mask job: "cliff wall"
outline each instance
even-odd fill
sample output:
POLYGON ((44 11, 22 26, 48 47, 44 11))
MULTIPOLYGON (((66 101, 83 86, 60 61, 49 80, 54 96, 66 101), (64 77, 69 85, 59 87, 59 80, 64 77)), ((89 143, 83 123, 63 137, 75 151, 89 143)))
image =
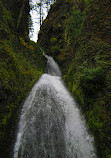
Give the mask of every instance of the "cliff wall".
POLYGON ((111 65, 111 27, 111 5, 110 0, 74 0, 76 1, 68 0, 60 0, 55 3, 50 10, 50 11, 40 30, 38 43, 46 52, 46 54, 53 56, 60 66, 62 70, 64 80, 66 83, 71 93, 72 93, 79 103, 80 107, 84 113, 87 121, 87 125, 90 130, 93 134, 95 138, 96 145, 98 152, 98 157, 103 158, 107 158, 111 157, 111 122, 110 118, 111 114, 111 73, 110 69, 111 65))
POLYGON ((44 62, 40 51, 38 47, 34 42, 30 41, 28 36, 29 32, 29 23, 30 17, 29 13, 30 9, 28 0, 12 0, 8 1, 4 0, 0 0, 0 157, 3 158, 7 158, 12 157, 11 153, 12 155, 13 144, 15 140, 15 127, 19 114, 19 110, 24 99, 30 90, 35 81, 38 79, 43 72, 44 66, 44 62))

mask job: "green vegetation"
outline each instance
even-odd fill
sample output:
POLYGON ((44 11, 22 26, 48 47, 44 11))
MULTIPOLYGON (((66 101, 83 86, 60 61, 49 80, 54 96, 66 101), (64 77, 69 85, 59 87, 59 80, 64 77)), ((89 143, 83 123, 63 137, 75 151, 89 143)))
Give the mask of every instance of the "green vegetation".
POLYGON ((19 109, 21 108, 21 104, 35 82, 43 73, 44 65, 44 59, 40 50, 38 46, 33 42, 29 40, 28 36, 28 32, 29 8, 27 1, 19 1, 13 0, 11 4, 12 5, 7 5, 8 1, 6 4, 3 0, 0 0, 0 154, 1 158, 3 158, 12 157, 8 155, 10 151, 11 153, 12 147, 12 143, 14 139, 15 126, 19 109), (16 7, 17 4, 21 6, 15 10, 14 6, 16 7))
MULTIPOLYGON (((47 18, 44 21, 39 34, 39 40, 38 44, 45 50, 47 54, 52 55, 58 62, 62 70, 63 78, 67 85, 70 91, 78 101, 87 121, 87 126, 93 134, 95 138, 95 141, 98 152, 98 157, 103 158, 111 158, 111 122, 110 118, 111 114, 111 70, 110 72, 111 64, 111 32, 110 25, 111 27, 110 12, 111 4, 110 0, 61 0, 57 0, 51 8, 47 18)), ((6 2, 6 0, 0 0, 0 72, 0 103, 1 101, 0 110, 0 121, 0 156, 4 158, 9 157, 10 145, 13 139, 14 135, 13 129, 17 118, 17 113, 21 103, 28 93, 33 84, 40 76, 43 72, 44 64, 44 60, 37 44, 29 40, 28 36, 29 32, 29 22, 30 18, 29 13, 30 8, 29 5, 29 0, 11 0, 6 2)))
POLYGON ((72 16, 71 16, 66 20, 67 30, 67 35, 69 36, 68 39, 71 38, 71 42, 75 42, 73 41, 77 40, 78 36, 79 38, 82 32, 83 26, 83 25, 85 17, 85 13, 80 11, 81 10, 75 10, 72 12, 72 16))
POLYGON ((84 113, 85 117, 87 121, 87 125, 90 130, 93 134, 95 138, 95 141, 98 153, 98 157, 103 158, 107 158, 111 157, 111 122, 110 118, 111 112, 111 73, 110 69, 111 65, 111 43, 110 38, 111 34, 111 30, 109 26, 111 26, 111 20, 110 11, 111 5, 110 0, 100 0, 79 0, 77 1, 65 0, 63 1, 57 1, 52 7, 47 18, 44 22, 40 32, 39 40, 39 44, 46 48, 47 46, 47 53, 55 57, 59 64, 62 70, 63 78, 67 85, 71 93, 72 93, 79 103, 80 107, 84 113))
POLYGON ((76 98, 80 104, 83 111, 84 111, 86 119, 87 119, 87 124, 89 128, 93 133, 95 136, 96 145, 97 145, 100 157, 108 157, 108 155, 111 151, 110 150, 110 130, 111 130, 109 126, 111 122, 109 120, 111 112, 110 104, 111 104, 110 100, 111 96, 110 89, 111 77, 110 66, 111 60, 110 55, 111 45, 98 41, 98 39, 90 39, 90 40, 86 42, 87 38, 81 37, 81 39, 76 44, 80 45, 79 46, 76 50, 75 56, 69 67, 69 70, 67 75, 65 75, 65 80, 70 90, 76 98))

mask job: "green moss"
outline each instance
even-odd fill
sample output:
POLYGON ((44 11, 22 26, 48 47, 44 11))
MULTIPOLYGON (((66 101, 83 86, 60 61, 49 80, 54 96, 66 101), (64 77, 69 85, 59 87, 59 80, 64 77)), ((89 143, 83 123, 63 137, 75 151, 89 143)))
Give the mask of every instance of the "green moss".
POLYGON ((54 45, 52 46, 51 47, 51 51, 53 54, 54 55, 59 54, 60 53, 60 49, 58 45, 54 45))
POLYGON ((73 41, 77 40, 77 38, 81 35, 84 21, 85 17, 85 12, 81 12, 80 10, 74 10, 72 14, 66 21, 66 27, 67 25, 66 30, 67 30, 66 33, 67 31, 67 36, 70 36, 67 38, 71 38, 71 42, 75 42, 73 41))
POLYGON ((55 44, 57 42, 57 38, 51 38, 50 40, 51 44, 55 44))
POLYGON ((110 144, 108 147, 107 143, 110 142, 111 138, 109 136, 107 139, 106 135, 108 135, 109 131, 109 125, 110 123, 109 119, 111 111, 110 107, 108 110, 110 112, 107 112, 107 104, 110 105, 110 94, 109 92, 110 86, 109 84, 111 80, 110 81, 111 74, 109 70, 110 65, 109 67, 111 61, 109 57, 110 57, 110 50, 111 46, 101 42, 97 38, 95 42, 91 38, 88 42, 87 40, 87 35, 86 38, 82 38, 78 43, 79 48, 76 48, 75 58, 72 61, 70 65, 68 73, 65 78, 69 88, 80 104, 82 109, 84 112, 87 122, 89 128, 93 133, 95 137, 97 148, 98 148, 99 156, 103 158, 107 157, 107 153, 110 153, 110 144), (100 151, 102 150, 103 152, 100 151))
POLYGON ((102 91, 101 90, 104 86, 105 76, 104 71, 102 67, 96 67, 94 68, 88 69, 86 67, 82 73, 81 72, 80 79, 80 85, 85 95, 88 95, 89 97, 91 96, 95 97, 93 96, 96 95, 98 91, 102 91))
MULTIPOLYGON (((1 157, 6 158, 4 157, 9 157, 9 151, 7 151, 11 143, 14 136, 15 129, 14 129, 17 118, 17 114, 22 102, 29 92, 33 85, 39 77, 43 74, 44 68, 44 58, 37 44, 33 42, 28 39, 26 34, 24 35, 24 32, 18 31, 15 25, 16 24, 17 16, 15 20, 14 17, 14 9, 13 11, 8 8, 7 10, 7 7, 5 3, 3 4, 1 0, 0 3, 0 104, 0 137, 0 153, 1 157)), ((25 27, 24 29, 26 33, 26 27, 28 27, 28 25, 26 21, 24 21, 25 27)), ((19 15, 16 11, 20 10, 19 6, 15 12, 15 16, 19 15)), ((24 15, 26 10, 25 11, 24 9, 22 17, 24 15)), ((14 4, 17 1, 13 1, 14 4)), ((19 26, 23 28, 23 25, 19 26)), ((22 24, 22 21, 19 22, 22 24)), ((18 0, 17 3, 19 3, 18 0)))
POLYGON ((110 17, 110 10, 111 6, 110 0, 104 1, 105 0, 98 1, 90 0, 68 1, 61 2, 63 1, 57 1, 51 9, 46 21, 43 24, 41 31, 39 42, 42 46, 43 44, 46 48, 50 55, 54 56, 58 62, 63 72, 64 80, 67 84, 70 91, 74 96, 80 104, 85 116, 87 121, 87 125, 93 134, 95 138, 96 145, 98 152, 98 157, 102 158, 106 158, 111 155, 111 145, 110 147, 111 138, 110 134, 111 128, 111 123, 110 119, 111 111, 111 73, 110 69, 111 65, 111 47, 110 36, 111 32, 109 28, 111 22, 110 17), (57 41, 54 39, 56 37, 57 41))

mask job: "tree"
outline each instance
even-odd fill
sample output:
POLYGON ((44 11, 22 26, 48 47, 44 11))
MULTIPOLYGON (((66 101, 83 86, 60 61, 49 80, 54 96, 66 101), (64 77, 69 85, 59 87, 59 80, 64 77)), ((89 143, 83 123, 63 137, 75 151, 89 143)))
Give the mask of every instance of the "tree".
POLYGON ((52 4, 56 1, 54 0, 36 0, 36 4, 34 6, 34 10, 36 10, 39 15, 39 22, 41 27, 43 21, 45 12, 47 11, 47 14, 49 10, 51 5, 52 4))
POLYGON ((30 37, 34 36, 33 35, 33 32, 36 30, 38 33, 39 29, 38 30, 40 24, 40 28, 41 26, 43 21, 46 16, 47 15, 51 5, 56 1, 54 0, 30 0, 30 3, 31 13, 34 18, 34 20, 33 18, 31 22, 30 20, 30 27, 31 25, 30 30, 30 37), (39 23, 36 25, 37 29, 36 27, 35 29, 35 23, 39 23), (35 14, 36 15, 36 19, 35 16, 35 14), (37 13, 37 16, 36 14, 37 13))

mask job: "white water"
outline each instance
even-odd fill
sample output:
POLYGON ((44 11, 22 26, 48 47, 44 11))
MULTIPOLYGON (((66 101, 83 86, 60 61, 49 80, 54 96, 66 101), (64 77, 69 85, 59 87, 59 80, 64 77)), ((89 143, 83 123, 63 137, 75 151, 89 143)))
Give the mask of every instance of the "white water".
POLYGON ((93 137, 88 134, 83 116, 81 114, 75 102, 67 90, 64 85, 61 77, 61 73, 58 66, 55 62, 52 57, 46 56, 48 60, 47 71, 50 74, 43 74, 39 80, 34 86, 31 91, 24 104, 21 114, 19 125, 17 139, 15 144, 14 153, 14 158, 97 158, 94 148, 94 142, 93 137))

